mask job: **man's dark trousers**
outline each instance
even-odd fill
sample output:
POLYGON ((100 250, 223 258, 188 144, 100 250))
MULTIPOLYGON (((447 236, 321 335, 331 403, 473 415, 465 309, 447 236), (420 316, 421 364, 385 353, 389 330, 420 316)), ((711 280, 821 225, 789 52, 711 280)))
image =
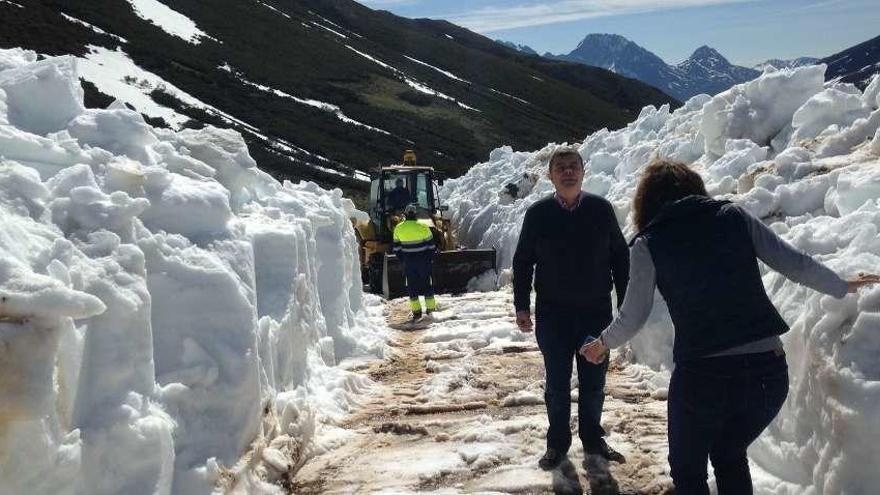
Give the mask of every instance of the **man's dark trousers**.
POLYGON ((604 390, 608 360, 598 365, 591 364, 576 352, 586 335, 597 336, 611 321, 610 300, 591 310, 537 306, 536 311, 536 339, 543 356, 545 369, 545 402, 549 423, 546 446, 563 453, 567 452, 571 444, 571 433, 569 422, 571 412, 570 391, 570 380, 572 372, 572 358, 576 360, 578 376, 578 435, 585 447, 595 446, 606 433, 601 426, 601 415, 604 403, 604 390))
POLYGON ((434 289, 432 281, 433 251, 426 251, 417 253, 409 253, 401 260, 403 263, 407 289, 410 299, 417 299, 421 295, 427 298, 434 296, 434 289))

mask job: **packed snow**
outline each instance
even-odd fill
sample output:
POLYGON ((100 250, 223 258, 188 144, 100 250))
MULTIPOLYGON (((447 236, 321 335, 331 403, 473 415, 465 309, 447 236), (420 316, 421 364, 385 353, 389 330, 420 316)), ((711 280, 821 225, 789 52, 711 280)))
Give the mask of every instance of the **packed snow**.
MULTIPOLYGON (((863 93, 852 85, 824 81, 825 65, 782 70, 767 69, 761 77, 713 97, 698 94, 673 112, 668 106, 644 108, 636 120, 619 131, 600 130, 576 145, 587 166, 585 189, 611 200, 627 237, 635 234, 631 218, 631 203, 640 172, 655 156, 686 161, 703 176, 710 194, 738 202, 765 221, 786 240, 825 263, 842 276, 850 277, 861 271, 880 273, 880 78, 875 77, 863 93)), ((792 328, 784 337, 792 382, 788 401, 775 421, 750 450, 758 493, 788 494, 817 493, 874 493, 880 484, 880 471, 868 467, 880 465, 880 413, 880 286, 837 300, 812 291, 767 270, 763 280, 772 299, 792 328)), ((475 165, 465 176, 445 182, 440 195, 447 199, 461 239, 471 247, 498 248, 500 267, 509 269, 523 215, 528 206, 554 189, 546 177, 547 160, 557 145, 551 144, 537 152, 516 152, 507 146, 492 151, 487 162, 475 165)), ((660 294, 646 328, 621 352, 624 359, 650 367, 654 372, 645 375, 645 383, 656 397, 664 397, 671 366, 672 325, 660 294)))
POLYGON ((198 28, 196 24, 189 18, 165 5, 157 0, 127 0, 131 5, 135 13, 141 18, 157 26, 168 34, 172 35, 194 44, 198 44, 201 42, 200 38, 212 38, 206 33, 198 28))
POLYGON ((356 241, 350 219, 363 216, 338 190, 327 191, 311 183, 280 183, 258 169, 239 133, 210 127, 179 131, 150 128, 139 113, 117 103, 104 110, 84 108, 79 69, 98 70, 74 57, 38 59, 33 51, 0 49, 0 364, 0 492, 40 494, 209 493, 214 490, 279 491, 274 481, 318 451, 334 430, 333 423, 354 409, 360 396, 372 387, 370 380, 345 370, 348 362, 382 357, 386 350, 380 300, 362 293, 356 241))

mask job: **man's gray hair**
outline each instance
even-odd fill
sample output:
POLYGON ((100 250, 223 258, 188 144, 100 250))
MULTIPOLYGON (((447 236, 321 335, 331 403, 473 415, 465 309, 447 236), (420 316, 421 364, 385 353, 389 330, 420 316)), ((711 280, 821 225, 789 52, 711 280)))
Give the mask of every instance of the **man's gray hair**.
POLYGON ((584 166, 584 162, 583 158, 577 149, 572 147, 560 147, 554 151, 549 160, 548 164, 548 168, 551 168, 553 163, 556 159, 561 157, 576 156, 578 160, 582 167, 584 166))

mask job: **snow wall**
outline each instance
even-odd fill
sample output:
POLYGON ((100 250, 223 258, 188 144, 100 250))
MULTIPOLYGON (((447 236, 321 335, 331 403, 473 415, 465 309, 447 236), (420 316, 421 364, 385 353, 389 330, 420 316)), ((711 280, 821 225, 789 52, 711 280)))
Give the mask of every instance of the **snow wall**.
POLYGON ((356 241, 349 219, 360 214, 339 190, 326 191, 311 183, 280 183, 259 170, 238 133, 210 127, 179 132, 149 127, 140 115, 117 102, 105 110, 85 109, 74 57, 59 57, 38 61, 35 52, 0 49, 0 494, 193 494, 232 489, 272 493, 272 482, 322 448, 313 441, 317 429, 346 413, 370 383, 337 365, 347 357, 383 354, 384 340, 378 301, 362 294, 356 241))
MULTIPOLYGON (((880 273, 880 79, 876 78, 864 92, 849 84, 824 83, 824 65, 769 72, 714 97, 698 94, 672 113, 669 107, 645 107, 636 121, 618 131, 601 130, 574 144, 584 158, 587 170, 584 189, 609 199, 616 208, 620 224, 629 239, 635 234, 631 219, 631 202, 640 172, 655 156, 685 161, 702 175, 711 194, 738 202, 765 221, 788 241, 834 268, 841 276, 852 276, 860 270, 880 273)), ((880 459, 880 286, 836 301, 765 270, 764 285, 792 330, 784 336, 792 381, 791 392, 781 414, 750 450, 759 494, 870 494, 880 486, 880 459)), ((472 247, 498 248, 503 282, 507 279, 524 212, 533 202, 554 190, 546 176, 548 158, 557 145, 551 144, 536 152, 515 152, 508 147, 493 150, 487 162, 476 165, 467 175, 447 182, 441 190, 463 242, 472 247)), ((622 358, 658 370, 646 388, 666 387, 671 364, 672 326, 663 300, 656 294, 654 311, 645 330, 621 353, 622 358)))

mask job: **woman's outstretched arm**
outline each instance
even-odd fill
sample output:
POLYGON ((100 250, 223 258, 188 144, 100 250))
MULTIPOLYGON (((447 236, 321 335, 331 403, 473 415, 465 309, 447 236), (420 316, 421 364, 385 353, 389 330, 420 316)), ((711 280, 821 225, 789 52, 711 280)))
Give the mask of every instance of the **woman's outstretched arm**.
POLYGON ((772 269, 782 274, 791 280, 823 293, 839 298, 845 297, 848 290, 848 284, 832 270, 805 253, 795 248, 780 237, 761 221, 741 208, 740 209, 745 220, 757 256, 772 269))
POLYGON ((745 219, 757 256, 771 268, 796 282, 818 291, 841 299, 848 293, 856 292, 861 287, 880 283, 880 275, 860 273, 856 278, 849 280, 844 280, 826 266, 786 242, 761 221, 738 206, 745 219))
POLYGON ((655 268, 645 239, 637 238, 630 249, 629 281, 623 303, 616 318, 602 333, 600 339, 603 344, 608 347, 618 347, 628 341, 643 327, 652 309, 656 280, 655 268))

